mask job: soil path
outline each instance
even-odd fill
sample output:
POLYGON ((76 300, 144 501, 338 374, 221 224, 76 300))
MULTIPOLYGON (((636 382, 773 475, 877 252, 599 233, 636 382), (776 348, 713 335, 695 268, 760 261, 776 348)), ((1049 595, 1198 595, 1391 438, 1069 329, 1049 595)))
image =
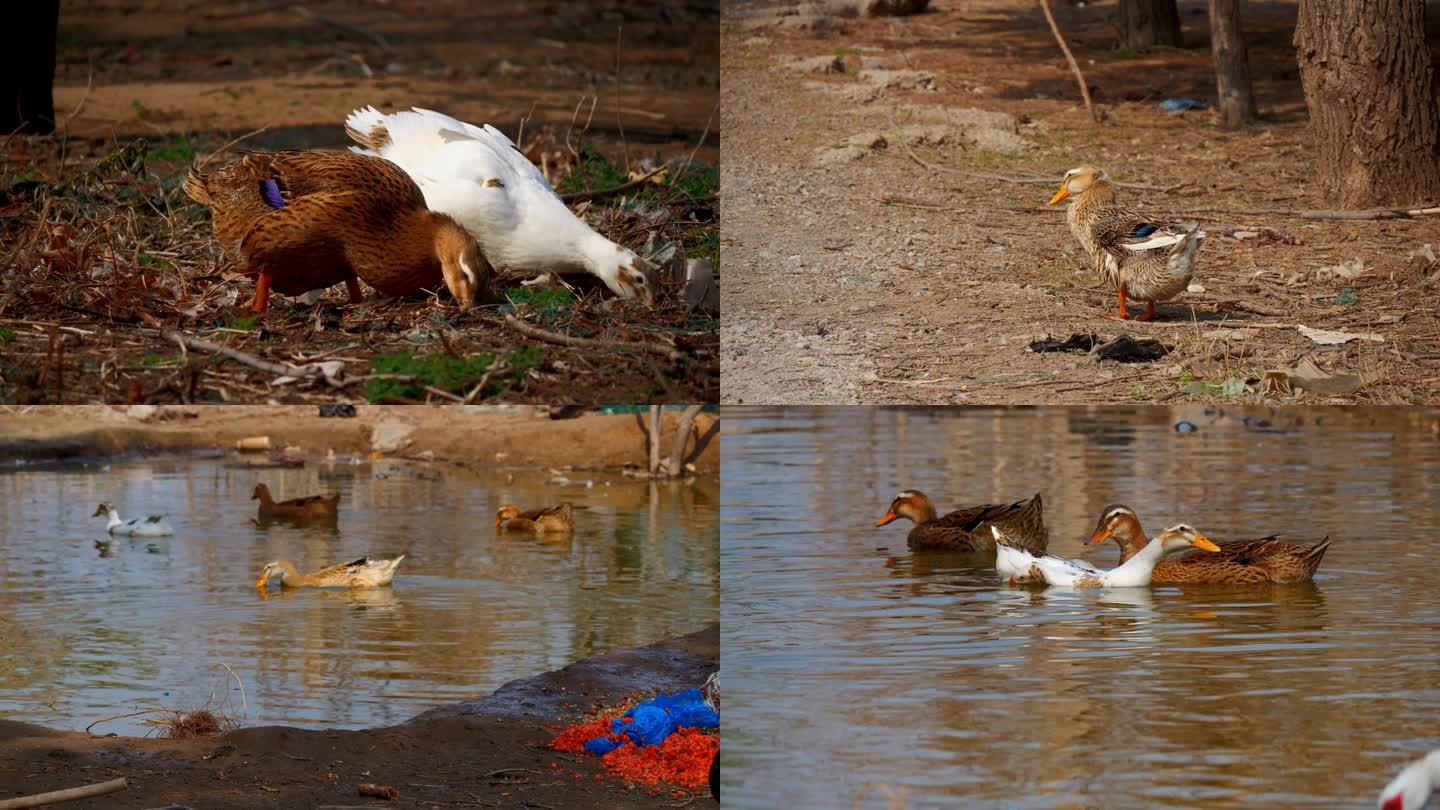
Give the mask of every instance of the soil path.
POLYGON ((897 20, 839 19, 814 12, 820 4, 726 3, 722 23, 723 182, 730 194, 721 244, 729 277, 722 334, 722 401, 729 403, 1008 403, 1220 400, 1401 403, 1440 401, 1440 265, 1423 246, 1440 251, 1440 220, 1316 221, 1287 216, 1224 213, 1259 208, 1328 208, 1310 182, 1311 145, 1290 42, 1294 4, 1248 7, 1246 25, 1264 123, 1239 133, 1216 129, 1212 112, 1168 113, 1156 107, 1161 98, 1214 96, 1205 16, 1185 15, 1186 48, 1137 54, 1113 51, 1112 1, 1055 10, 1106 118, 1098 127, 1086 116, 1070 73, 1037 6, 1029 0, 936 0, 930 13, 897 20), (1192 291, 1161 307, 1157 324, 1105 320, 1116 299, 1086 268, 1059 207, 1044 207, 1064 171, 1084 162, 1100 166, 1118 179, 1168 190, 1123 192, 1125 203, 1148 210, 1221 209, 1173 216, 1200 221, 1207 231, 1192 291), (1131 365, 1075 353, 1033 353, 1030 342, 1078 333, 1159 340, 1172 351, 1160 361, 1131 365), (1291 370, 1308 361, 1321 375, 1354 375, 1364 387, 1344 394, 1344 380, 1325 395, 1263 388, 1266 370, 1291 370), (1300 332, 1298 326, 1383 337, 1322 346, 1300 332), (956 169, 1037 180, 1022 184, 930 170, 913 158, 956 169))
MULTIPOLYGON (((395 727, 350 731, 322 731, 280 727, 245 728, 219 737, 188 740, 101 737, 0 720, 0 799, 125 777, 129 789, 91 800, 66 803, 64 808, 154 808, 172 803, 207 810, 247 810, 327 806, 442 807, 446 806, 592 808, 675 807, 673 792, 629 787, 605 775, 596 758, 559 754, 546 748, 557 727, 595 704, 610 705, 643 691, 675 691, 698 686, 719 666, 718 624, 697 633, 643 648, 612 651, 533 678, 511 682, 484 700, 433 710, 395 727), (401 792, 398 800, 378 804, 357 794, 362 783, 393 786, 401 792)), ((715 805, 708 795, 693 806, 715 805)))
MULTIPOLYGON (((148 419, 134 418, 126 407, 96 406, 34 406, 0 413, 0 462, 19 458, 46 459, 186 449, 233 449, 239 439, 267 435, 276 450, 295 445, 305 454, 382 452, 387 455, 513 466, 612 468, 646 468, 649 462, 641 415, 589 413, 570 419, 547 419, 547 410, 515 405, 511 411, 476 412, 461 406, 357 406, 355 418, 320 418, 314 406, 168 406, 154 409, 148 419)), ((719 472, 719 419, 712 413, 697 414, 686 457, 699 474, 712 475, 719 472)), ((678 412, 666 410, 662 432, 662 450, 668 454, 679 418, 678 412)))

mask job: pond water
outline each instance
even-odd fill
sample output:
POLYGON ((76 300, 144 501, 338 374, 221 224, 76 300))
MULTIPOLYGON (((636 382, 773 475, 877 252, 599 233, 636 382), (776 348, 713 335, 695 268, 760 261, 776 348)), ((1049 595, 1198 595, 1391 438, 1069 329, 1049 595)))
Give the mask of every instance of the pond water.
POLYGON ((722 446, 722 650, 726 673, 725 807, 1204 808, 1366 808, 1403 764, 1440 745, 1440 413, 1394 409, 1294 411, 1265 425, 1230 415, 1152 408, 1036 410, 727 409, 722 446), (1113 568, 1118 550, 1082 545, 1105 505, 1119 501, 1136 509, 1150 531, 1185 520, 1220 541, 1278 532, 1300 541, 1334 540, 1313 584, 1237 590, 1213 586, 1087 591, 1034 591, 1001 587, 986 556, 912 553, 906 547, 907 522, 872 526, 901 488, 924 489, 942 510, 1045 494, 1052 552, 1113 568), (1191 419, 1198 431, 1176 432, 1180 417, 1191 419))
MULTIPOLYGON (((0 469, 0 717, 76 729, 106 717, 153 707, 248 706, 249 723, 359 728, 398 723, 437 705, 482 697, 510 680, 532 676, 612 648, 646 644, 700 629, 719 620, 718 480, 653 485, 603 473, 569 472, 570 484, 550 483, 551 473, 389 462, 314 464, 298 469, 247 469, 221 458, 169 457, 147 460, 0 469), (368 555, 388 556, 406 554, 391 588, 360 590, 254 588, 260 569, 274 558, 292 559, 303 572, 368 555), (278 498, 337 491, 342 497, 336 528, 254 525, 253 486, 263 480, 278 498), (577 529, 571 537, 546 539, 495 533, 493 514, 506 501, 529 508, 568 500, 575 505, 577 529), (166 513, 177 531, 172 539, 116 538, 102 551, 95 542, 107 538, 103 519, 90 517, 99 501, 114 503, 123 518, 166 513)), ((101 723, 95 733, 139 734, 151 730, 140 716, 101 723)))

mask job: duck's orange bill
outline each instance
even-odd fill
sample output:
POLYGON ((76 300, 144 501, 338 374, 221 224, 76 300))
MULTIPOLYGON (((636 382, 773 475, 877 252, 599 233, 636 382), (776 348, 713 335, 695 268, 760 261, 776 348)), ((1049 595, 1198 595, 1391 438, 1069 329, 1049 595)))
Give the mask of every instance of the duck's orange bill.
POLYGON ((1048 204, 1053 205, 1069 197, 1070 193, 1066 187, 1062 185, 1055 195, 1050 200, 1048 204))
POLYGON ((875 527, 883 526, 893 521, 899 517, 893 509, 888 509, 884 516, 875 523, 875 527))
POLYGON ((256 583, 256 587, 263 590, 267 587, 266 579, 263 577, 258 579, 256 583))
POLYGON ((495 528, 501 527, 502 523, 502 518, 497 516, 495 519, 494 524, 495 528))
POLYGON ((1197 532, 1195 538, 1192 542, 1192 545, 1203 550, 1211 552, 1217 552, 1221 550, 1216 544, 1197 532))
POLYGON ((1089 544, 1097 544, 1109 538, 1113 532, 1107 527, 1098 530, 1091 536, 1087 542, 1089 544))

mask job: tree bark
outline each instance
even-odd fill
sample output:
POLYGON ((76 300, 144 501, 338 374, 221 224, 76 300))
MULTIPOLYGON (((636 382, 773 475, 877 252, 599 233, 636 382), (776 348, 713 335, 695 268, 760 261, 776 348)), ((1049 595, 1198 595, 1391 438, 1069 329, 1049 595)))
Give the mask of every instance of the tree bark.
POLYGON ((18 5, 20 13, 9 20, 12 29, 0 54, 0 137, 15 132, 23 134, 48 134, 54 131, 53 84, 54 79, 59 0, 30 0, 18 5))
POLYGON ((1182 43, 1180 20, 1175 0, 1119 0, 1119 13, 1120 46, 1127 48, 1141 50, 1157 45, 1180 47, 1182 43))
POLYGON ((671 456, 666 466, 665 472, 668 477, 682 477, 685 472, 685 452, 693 427, 694 419, 703 409, 703 405, 694 404, 687 407, 680 418, 674 438, 672 439, 671 456))
POLYGON ((663 423, 661 405, 651 405, 649 412, 650 417, 649 440, 649 471, 652 476, 659 472, 661 453, 661 435, 663 423))
POLYGON ((1314 175, 1333 203, 1345 208, 1405 204, 1440 199, 1440 111, 1424 25, 1424 0, 1301 0, 1294 40, 1312 131, 1318 150, 1314 175))
POLYGON ((1234 129, 1254 122, 1257 116, 1247 50, 1244 42, 1240 16, 1240 0, 1209 0, 1209 14, 1213 55, 1217 80, 1218 106, 1224 127, 1234 129))

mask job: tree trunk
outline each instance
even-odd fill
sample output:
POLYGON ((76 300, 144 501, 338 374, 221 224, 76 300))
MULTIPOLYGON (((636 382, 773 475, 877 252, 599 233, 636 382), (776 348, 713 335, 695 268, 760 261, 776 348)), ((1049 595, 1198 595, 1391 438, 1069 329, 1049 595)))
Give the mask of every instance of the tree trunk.
POLYGON ((25 134, 48 134, 54 131, 53 84, 54 77, 59 0, 31 0, 11 22, 14 27, 0 51, 0 137, 15 132, 25 134))
POLYGON ((1179 16, 1175 0, 1119 0, 1119 13, 1120 45, 1126 48, 1141 50, 1157 45, 1180 47, 1182 42, 1179 16))
POLYGON ((1440 200, 1440 111, 1425 34, 1423 0, 1301 0, 1294 40, 1312 131, 1319 152, 1313 173, 1333 204, 1347 207, 1397 205, 1440 200))
POLYGON ((1257 116, 1247 52, 1241 27, 1239 0, 1209 0, 1209 13, 1213 56, 1217 80, 1219 109, 1224 127, 1234 129, 1254 122, 1257 116))
POLYGON ((685 451, 693 428, 694 418, 703 410, 703 405, 688 405, 680 418, 675 435, 672 440, 671 457, 667 465, 666 473, 668 477, 682 477, 685 472, 685 451))
POLYGON ((649 437, 649 471, 652 476, 659 472, 661 453, 661 437, 663 421, 661 407, 660 405, 651 405, 649 412, 650 418, 649 437))

